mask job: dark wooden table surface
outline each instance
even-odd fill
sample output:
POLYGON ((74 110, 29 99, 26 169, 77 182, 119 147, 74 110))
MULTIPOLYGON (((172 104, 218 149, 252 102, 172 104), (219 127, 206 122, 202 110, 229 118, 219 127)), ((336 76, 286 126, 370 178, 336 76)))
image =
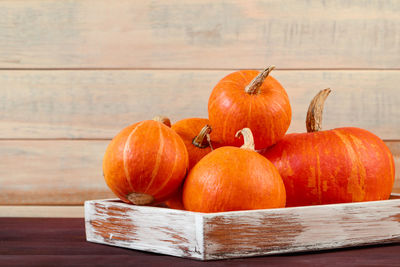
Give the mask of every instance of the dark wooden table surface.
POLYGON ((272 256, 204 262, 131 250, 86 242, 85 240, 84 219, 78 218, 0 218, 0 266, 166 266, 170 267, 181 266, 297 266, 400 266, 400 243, 395 244, 309 253, 301 253, 272 256))

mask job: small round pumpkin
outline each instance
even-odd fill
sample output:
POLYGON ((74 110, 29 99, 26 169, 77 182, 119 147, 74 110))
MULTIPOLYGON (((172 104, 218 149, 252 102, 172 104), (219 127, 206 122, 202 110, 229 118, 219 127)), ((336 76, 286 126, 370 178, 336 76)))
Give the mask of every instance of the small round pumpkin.
POLYGON ((287 196, 287 206, 298 206, 367 201, 388 199, 392 190, 395 175, 393 155, 381 139, 365 129, 350 127, 338 128, 321 132, 322 112, 324 102, 331 89, 324 89, 313 100, 310 105, 307 116, 307 133, 295 133, 287 135, 275 145, 261 153, 278 168, 285 184, 287 196))
POLYGON ((268 74, 274 69, 274 65, 261 72, 254 70, 243 70, 232 73, 223 78, 214 88, 209 98, 208 106, 208 110, 210 125, 213 130, 211 134, 211 139, 229 146, 240 146, 244 140, 235 138, 235 133, 241 129, 246 128, 250 128, 254 136, 256 150, 265 148, 275 143, 283 137, 289 127, 291 120, 291 108, 288 96, 285 90, 279 82, 268 74))
MULTIPOLYGON (((202 158, 206 155, 212 151, 212 146, 209 138, 209 134, 211 130, 208 119, 200 118, 187 118, 174 123, 171 127, 182 139, 185 145, 188 152, 189 160, 189 170, 202 158)), ((184 209, 182 201, 182 186, 180 186, 177 192, 169 199, 165 203, 169 208, 178 209, 184 209)))
POLYGON ((283 182, 277 170, 272 163, 256 152, 254 150, 254 144, 250 129, 242 129, 237 135, 244 135, 245 144, 241 148, 228 146, 219 148, 206 155, 195 165, 189 173, 185 181, 183 189, 183 201, 185 209, 190 211, 205 212, 217 212, 254 209, 280 208, 285 206, 285 190, 283 182))
POLYGON ((187 149, 189 158, 189 170, 203 157, 212 151, 212 145, 210 145, 209 136, 212 128, 208 125, 210 120, 202 118, 187 118, 174 123, 171 127, 182 139, 187 149))
POLYGON ((115 136, 108 146, 103 159, 103 169, 105 181, 111 190, 124 202, 142 205, 161 202, 171 197, 181 184, 187 172, 188 166, 188 155, 185 145, 179 135, 171 129, 169 120, 157 118, 156 120, 148 120, 136 123, 123 129, 119 134, 115 136))

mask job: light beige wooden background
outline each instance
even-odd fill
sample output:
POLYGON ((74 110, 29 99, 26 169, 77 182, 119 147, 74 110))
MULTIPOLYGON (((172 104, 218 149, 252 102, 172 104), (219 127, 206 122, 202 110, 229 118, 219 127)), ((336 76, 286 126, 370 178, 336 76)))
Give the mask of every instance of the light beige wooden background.
MULTIPOLYGON (((238 69, 261 69, 273 63, 278 68, 272 74, 287 89, 293 109, 293 121, 289 132, 305 131, 304 120, 308 102, 318 90, 329 87, 333 90, 325 106, 324 128, 355 126, 367 129, 384 139, 394 155, 397 169, 400 170, 400 2, 380 0, 356 1, 334 0, 330 1, 316 0, 271 1, 267 0, 242 1, 208 0, 176 1, 36 0, 0 0, 0 216, 83 216, 82 205, 84 200, 113 197, 103 182, 101 163, 104 151, 110 139, 123 127, 139 120, 149 119, 155 114, 165 114, 175 121, 187 117, 207 117, 207 98, 214 85, 227 74, 238 69)), ((395 191, 400 192, 400 175, 398 170, 395 191)))

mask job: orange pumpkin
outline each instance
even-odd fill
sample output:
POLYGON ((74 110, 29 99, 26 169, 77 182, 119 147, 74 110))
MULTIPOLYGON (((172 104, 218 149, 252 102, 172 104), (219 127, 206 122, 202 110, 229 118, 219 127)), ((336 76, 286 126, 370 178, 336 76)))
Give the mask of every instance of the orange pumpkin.
POLYGON ((211 131, 211 127, 208 125, 209 123, 208 119, 198 118, 187 118, 179 121, 173 124, 171 128, 181 137, 184 142, 188 152, 189 158, 189 170, 203 157, 210 152, 212 149, 208 140, 207 137, 211 131))
POLYGON ((182 196, 183 183, 178 189, 165 203, 165 204, 168 208, 181 210, 185 210, 183 203, 182 196))
POLYGON ((208 109, 210 124, 213 130, 210 138, 225 145, 236 146, 243 144, 243 140, 235 138, 235 133, 239 130, 245 128, 250 128, 253 133, 255 142, 255 147, 257 150, 265 148, 275 143, 284 136, 291 122, 291 108, 287 93, 278 81, 269 75, 274 67, 273 65, 260 73, 254 70, 243 70, 232 73, 221 80, 214 88, 210 96, 208 104, 208 109))
POLYGON ((188 155, 185 145, 180 137, 168 126, 169 120, 166 121, 167 126, 159 120, 148 120, 136 123, 123 129, 117 136, 115 136, 108 146, 103 161, 103 169, 105 180, 110 189, 124 202, 140 205, 160 202, 171 197, 181 184, 187 172, 188 166, 188 155))
POLYGON ((183 200, 184 206, 187 210, 201 212, 217 212, 254 209, 279 208, 285 206, 285 189, 281 178, 277 170, 272 163, 254 151, 254 144, 250 129, 243 129, 238 134, 243 134, 245 143, 241 148, 233 147, 222 147, 215 150, 203 157, 192 169, 189 173, 185 181, 183 189, 183 200))
POLYGON ((322 110, 324 102, 330 91, 329 89, 325 89, 316 96, 311 103, 307 117, 307 127, 308 133, 301 133, 289 134, 276 144, 262 153, 267 158, 278 168, 285 184, 287 196, 287 206, 297 206, 378 200, 388 199, 392 190, 395 174, 393 156, 382 140, 370 132, 359 128, 347 127, 324 131, 320 131, 322 119, 322 110))
MULTIPOLYGON (((173 124, 171 128, 178 133, 184 142, 188 152, 189 158, 189 170, 204 156, 212 151, 212 147, 209 138, 209 134, 211 130, 208 119, 200 118, 188 118, 179 121, 173 124)), ((182 185, 177 192, 169 199, 166 201, 166 205, 171 208, 176 209, 184 209, 182 201, 182 185)))

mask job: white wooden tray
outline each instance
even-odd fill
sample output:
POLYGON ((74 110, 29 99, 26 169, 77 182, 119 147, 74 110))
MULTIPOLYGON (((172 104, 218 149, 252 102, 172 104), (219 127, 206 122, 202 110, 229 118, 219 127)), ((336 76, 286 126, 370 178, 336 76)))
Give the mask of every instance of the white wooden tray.
POLYGON ((365 245, 400 242, 400 194, 393 194, 391 200, 288 208, 212 213, 200 213, 157 207, 131 205, 115 200, 94 200, 85 202, 85 220, 87 241, 98 243, 195 259, 206 260, 234 258, 303 251, 311 251, 365 245))

